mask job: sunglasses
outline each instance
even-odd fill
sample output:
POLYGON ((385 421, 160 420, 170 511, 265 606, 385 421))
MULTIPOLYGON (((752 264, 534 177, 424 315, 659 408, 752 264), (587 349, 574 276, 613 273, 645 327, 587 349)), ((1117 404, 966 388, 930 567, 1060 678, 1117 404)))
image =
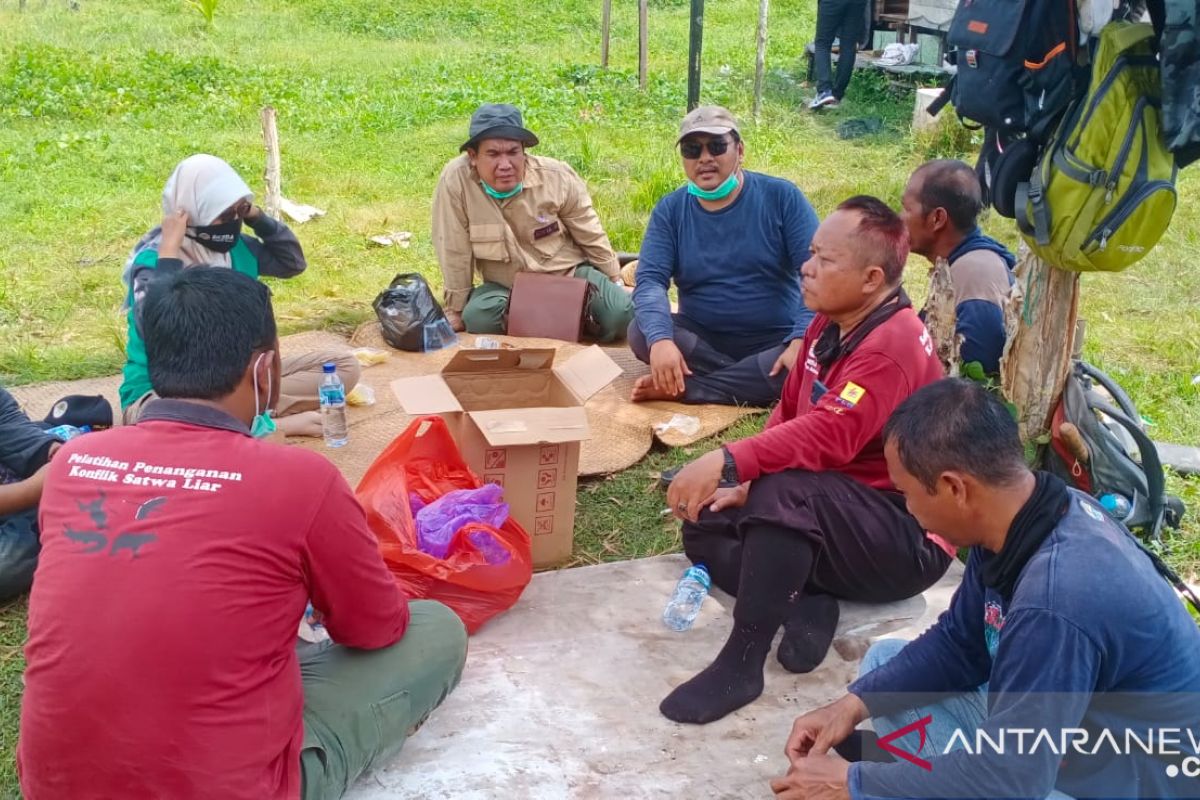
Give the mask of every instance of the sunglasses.
POLYGON ((711 139, 706 142, 699 140, 686 140, 680 143, 680 151, 683 158, 690 160, 697 160, 705 149, 714 157, 721 156, 727 152, 732 143, 729 139, 723 137, 719 139, 711 139))

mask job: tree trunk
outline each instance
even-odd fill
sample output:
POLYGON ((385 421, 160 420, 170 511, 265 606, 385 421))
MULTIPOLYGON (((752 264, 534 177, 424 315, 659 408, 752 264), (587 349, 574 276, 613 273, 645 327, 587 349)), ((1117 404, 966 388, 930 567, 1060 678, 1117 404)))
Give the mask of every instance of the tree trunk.
POLYGON ((279 218, 281 202, 281 171, 280 156, 275 109, 270 106, 265 106, 260 113, 266 156, 265 180, 266 186, 266 195, 264 203, 264 213, 274 218, 279 218))
POLYGON ((924 310, 926 326, 935 345, 936 353, 948 377, 957 377, 960 373, 960 350, 961 344, 956 329, 955 295, 951 280, 949 262, 939 258, 931 271, 927 296, 924 310))
POLYGON ((1023 248, 1016 270, 1016 285, 1005 316, 1009 336, 1001 366, 1002 389, 1006 398, 1017 407, 1022 442, 1037 443, 1048 431, 1051 417, 1068 374, 1073 349, 1079 298, 1079 274, 1054 268, 1023 248))

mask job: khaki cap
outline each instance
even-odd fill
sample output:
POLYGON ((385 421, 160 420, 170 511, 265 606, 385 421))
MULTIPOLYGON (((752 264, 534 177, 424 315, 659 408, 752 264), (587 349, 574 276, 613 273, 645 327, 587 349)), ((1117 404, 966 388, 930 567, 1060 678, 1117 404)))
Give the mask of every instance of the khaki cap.
POLYGON ((688 113, 680 124, 680 132, 677 142, 690 135, 700 133, 723 135, 732 131, 740 134, 737 121, 730 111, 722 107, 716 106, 700 106, 688 113))

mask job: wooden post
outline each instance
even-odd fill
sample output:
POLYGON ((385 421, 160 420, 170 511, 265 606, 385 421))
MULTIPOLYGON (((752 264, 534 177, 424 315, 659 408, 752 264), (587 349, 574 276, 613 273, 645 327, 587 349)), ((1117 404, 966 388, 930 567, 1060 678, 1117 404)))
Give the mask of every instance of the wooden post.
POLYGON ((609 64, 610 30, 612 0, 603 0, 602 5, 601 37, 601 64, 602 68, 607 69, 609 64))
POLYGON ((275 109, 270 106, 264 106, 260 112, 266 156, 266 166, 265 173, 266 193, 264 211, 267 215, 276 218, 280 216, 281 194, 281 171, 280 156, 275 109))
POLYGON ((1016 270, 1016 290, 1007 310, 1007 325, 1010 335, 1001 364, 1001 379, 1004 396, 1018 408, 1018 422, 1023 443, 1034 443, 1048 431, 1052 414, 1069 371, 1078 311, 1079 291, 1079 274, 1054 268, 1023 248, 1016 270))
POLYGON ((639 47, 638 51, 639 71, 639 87, 644 90, 647 86, 648 39, 648 0, 639 0, 638 6, 639 20, 639 47))
POLYGON ((703 26, 704 0, 691 0, 691 10, 689 36, 688 80, 687 97, 687 110, 691 111, 699 105, 701 73, 703 26))
POLYGON ((753 117, 757 121, 759 117, 761 108, 768 31, 767 26, 769 0, 760 0, 757 35, 757 44, 753 107, 753 117))

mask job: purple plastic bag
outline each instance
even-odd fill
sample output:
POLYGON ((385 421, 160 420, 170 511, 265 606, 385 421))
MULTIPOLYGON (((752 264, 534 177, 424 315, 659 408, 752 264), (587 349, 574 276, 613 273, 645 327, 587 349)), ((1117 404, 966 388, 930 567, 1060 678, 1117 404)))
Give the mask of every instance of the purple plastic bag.
POLYGON ((484 557, 488 564, 494 566, 506 563, 511 558, 511 554, 496 538, 492 533, 482 530, 475 530, 468 533, 468 538, 484 557))
MULTIPOLYGON (((451 542, 458 531, 468 523, 481 523, 497 528, 501 527, 509 517, 509 506, 501 501, 503 488, 495 484, 487 484, 478 489, 463 489, 450 492, 416 511, 414 519, 417 531, 417 545, 420 550, 437 558, 445 558, 451 542)), ((497 544, 492 537, 484 532, 477 532, 485 535, 470 537, 473 544, 480 549, 488 563, 503 563, 495 561, 497 544)))

